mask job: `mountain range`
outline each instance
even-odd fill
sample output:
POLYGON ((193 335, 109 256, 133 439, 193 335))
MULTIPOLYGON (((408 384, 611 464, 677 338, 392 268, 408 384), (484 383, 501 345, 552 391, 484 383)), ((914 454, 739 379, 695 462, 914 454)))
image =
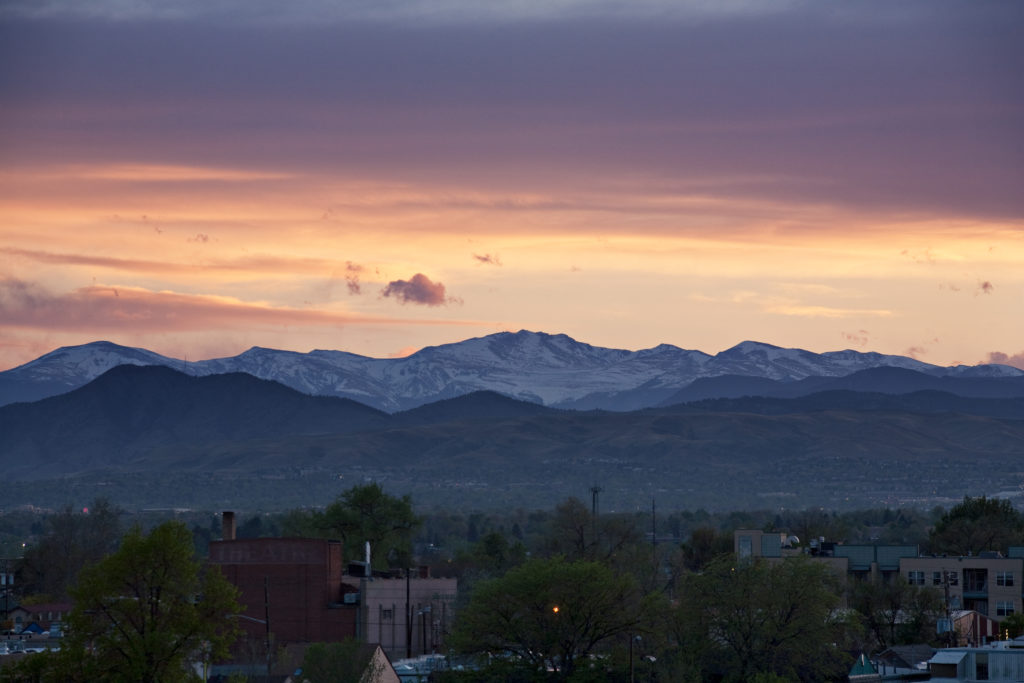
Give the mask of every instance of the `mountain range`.
POLYGON ((969 397, 1008 397, 1024 395, 1024 371, 1005 365, 940 367, 907 357, 845 350, 821 354, 748 341, 714 355, 665 344, 638 351, 594 347, 561 334, 524 331, 498 334, 423 349, 405 358, 378 359, 340 351, 319 350, 303 353, 254 347, 237 356, 191 362, 166 357, 147 350, 102 342, 60 348, 26 364, 0 373, 0 405, 38 400, 76 390, 117 365, 166 366, 195 377, 239 373, 277 382, 307 395, 347 398, 385 412, 397 412, 479 391, 488 391, 558 409, 627 411, 704 399, 755 396, 792 398, 822 391, 843 389, 898 394, 930 389, 969 397))
POLYGON ((0 469, 9 483, 6 503, 63 505, 74 495, 84 503, 99 495, 129 506, 181 506, 279 509, 328 502, 350 481, 378 481, 427 505, 484 509, 497 506, 546 507, 599 483, 610 506, 634 506, 656 495, 660 504, 685 508, 731 509, 770 506, 937 505, 978 493, 1018 496, 1024 489, 1024 371, 1002 365, 939 367, 906 357, 846 351, 819 354, 747 341, 715 356, 666 345, 640 351, 599 348, 559 335, 521 331, 428 348, 402 359, 375 359, 337 351, 301 353, 255 348, 234 357, 187 363, 148 351, 102 342, 63 348, 0 375, 0 469))
MULTIPOLYGON (((395 491, 412 493, 419 504, 451 507, 548 506, 571 494, 582 495, 595 481, 603 486, 611 504, 632 505, 656 495, 661 505, 730 509, 784 504, 840 506, 945 502, 963 495, 1012 491, 1020 484, 1024 436, 1024 398, 968 398, 932 389, 898 395, 837 389, 795 398, 718 398, 628 412, 562 410, 484 390, 391 414, 348 399, 312 396, 241 372, 195 377, 167 367, 121 365, 67 394, 0 407, 0 469, 9 483, 6 503, 65 504, 69 495, 111 497, 121 505, 268 508, 321 504, 336 496, 346 481, 380 481, 395 491)), ((852 382, 876 371, 865 370, 850 376, 852 382)))

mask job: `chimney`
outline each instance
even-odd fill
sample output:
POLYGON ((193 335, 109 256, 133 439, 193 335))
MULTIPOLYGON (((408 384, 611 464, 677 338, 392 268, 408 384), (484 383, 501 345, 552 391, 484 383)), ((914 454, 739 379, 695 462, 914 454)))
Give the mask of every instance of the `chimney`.
POLYGON ((236 539, 236 526, 235 513, 232 511, 224 511, 222 515, 222 539, 226 541, 232 541, 236 539))

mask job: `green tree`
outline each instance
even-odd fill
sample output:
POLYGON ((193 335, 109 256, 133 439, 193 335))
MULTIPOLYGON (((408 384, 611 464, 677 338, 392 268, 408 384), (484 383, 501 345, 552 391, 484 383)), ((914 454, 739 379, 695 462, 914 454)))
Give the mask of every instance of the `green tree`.
POLYGON ((188 664, 225 657, 238 633, 237 625, 230 615, 241 612, 235 589, 214 566, 203 567, 195 558, 191 533, 185 523, 173 521, 162 524, 145 536, 137 526, 125 534, 118 551, 82 571, 79 583, 71 592, 75 602, 61 654, 61 658, 83 662, 92 679, 154 682, 187 680, 193 676, 188 664))
POLYGON ((733 546, 733 538, 731 533, 721 533, 710 527, 698 527, 692 531, 690 541, 682 545, 682 555, 683 565, 691 571, 699 571, 715 558, 732 552, 733 546))
POLYGON ((945 614, 942 593, 934 588, 911 585, 904 580, 898 578, 887 582, 866 580, 853 583, 849 589, 849 603, 861 616, 863 625, 875 648, 882 651, 890 646, 926 642, 936 639, 936 620, 945 614))
POLYGON ((548 522, 546 533, 539 545, 539 554, 548 557, 562 556, 570 560, 587 560, 601 563, 619 572, 632 574, 637 581, 649 589, 654 587, 656 576, 655 566, 658 561, 649 543, 645 542, 635 516, 609 514, 593 516, 590 509, 575 497, 571 497, 558 505, 548 522))
POLYGON ((512 569, 502 577, 481 582, 474 588, 468 604, 458 615, 451 641, 458 650, 465 653, 510 652, 525 668, 541 674, 546 671, 554 671, 553 678, 569 679, 588 655, 611 643, 612 639, 635 632, 642 628, 653 598, 640 597, 633 577, 617 573, 603 564, 585 560, 570 561, 560 557, 546 559, 534 559, 512 569))
POLYGON ((846 657, 835 644, 843 641, 844 624, 835 619, 834 610, 838 603, 838 589, 834 575, 823 565, 802 557, 778 562, 758 561, 739 564, 731 554, 712 561, 702 574, 688 574, 682 581, 680 602, 676 617, 677 644, 687 654, 690 673, 704 680, 722 677, 728 681, 747 681, 758 675, 775 675, 789 680, 812 681, 832 680, 848 671, 846 657))
POLYGON ((96 499, 86 512, 76 512, 69 506, 46 520, 48 531, 37 543, 29 547, 20 563, 19 574, 24 594, 44 595, 54 599, 67 597, 69 588, 77 582, 79 573, 87 565, 96 563, 115 548, 120 535, 119 510, 105 499, 96 499))
POLYGON ((477 570, 488 576, 498 576, 504 573, 509 569, 523 563, 526 559, 526 548, 520 541, 510 543, 502 533, 494 531, 483 536, 469 551, 470 560, 477 570))
POLYGON ((1007 551, 1009 545, 1024 543, 1024 518, 1008 500, 991 499, 984 496, 977 498, 965 496, 964 500, 942 515, 929 537, 930 552, 963 555, 989 550, 1007 551))
POLYGON ((1007 636, 1012 639, 1024 634, 1024 613, 1016 613, 1006 617, 999 623, 1000 637, 1007 636))
POLYGON ((303 513, 292 513, 285 520, 284 529, 294 531, 305 531, 311 535, 333 537, 343 541, 346 557, 354 559, 362 556, 365 543, 370 542, 372 561, 375 567, 408 566, 412 559, 412 535, 422 522, 414 513, 410 496, 406 495, 399 498, 385 493, 378 483, 357 485, 344 492, 321 513, 312 513, 304 519, 303 513))

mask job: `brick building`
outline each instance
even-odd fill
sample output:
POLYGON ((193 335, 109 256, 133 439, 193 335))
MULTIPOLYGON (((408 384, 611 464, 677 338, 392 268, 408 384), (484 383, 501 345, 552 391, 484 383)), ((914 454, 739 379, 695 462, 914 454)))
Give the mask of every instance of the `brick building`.
MULTIPOLYGON (((388 656, 397 658, 443 651, 445 635, 450 629, 457 589, 456 578, 432 578, 427 567, 416 568, 407 578, 404 572, 368 572, 365 561, 344 562, 342 542, 321 539, 289 538, 236 539, 234 515, 228 512, 223 517, 223 540, 210 542, 209 563, 220 568, 229 582, 239 588, 243 610, 238 623, 247 635, 236 646, 232 661, 249 673, 278 659, 277 652, 302 650, 305 644, 317 642, 337 642, 351 636, 369 643, 379 643, 388 656)), ((237 668, 225 672, 243 672, 237 668)))
POLYGON ((244 607, 240 624, 253 641, 265 639, 268 631, 275 646, 299 643, 340 641, 347 637, 356 637, 356 608, 345 604, 345 593, 356 589, 346 587, 343 581, 342 543, 323 539, 287 538, 233 539, 233 520, 225 520, 225 540, 210 542, 210 563, 219 566, 229 581, 240 589, 240 602, 244 607))

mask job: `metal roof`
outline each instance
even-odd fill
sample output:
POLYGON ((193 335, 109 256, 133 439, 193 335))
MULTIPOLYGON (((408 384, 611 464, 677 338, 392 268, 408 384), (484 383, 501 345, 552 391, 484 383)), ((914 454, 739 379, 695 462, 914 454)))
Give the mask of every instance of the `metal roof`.
POLYGON ((967 652, 957 651, 938 651, 929 661, 930 664, 959 664, 966 656, 967 652))

